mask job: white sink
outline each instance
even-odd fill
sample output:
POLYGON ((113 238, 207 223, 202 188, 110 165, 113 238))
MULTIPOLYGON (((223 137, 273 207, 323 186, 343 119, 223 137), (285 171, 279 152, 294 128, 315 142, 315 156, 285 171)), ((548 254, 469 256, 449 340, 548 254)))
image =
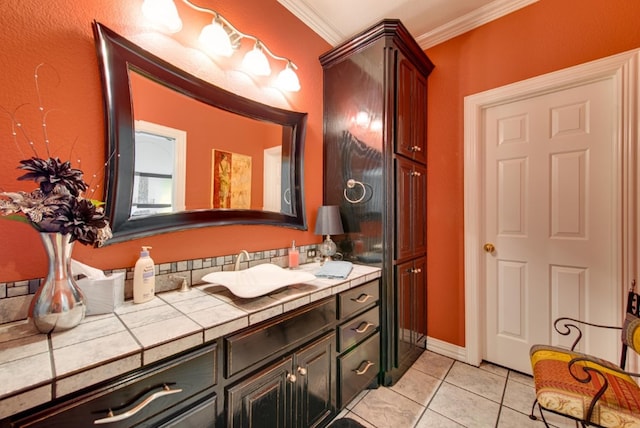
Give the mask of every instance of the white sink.
POLYGON ((303 271, 285 269, 273 264, 261 264, 244 270, 236 271, 222 271, 210 273, 202 277, 202 280, 209 283, 222 285, 230 290, 234 295, 244 298, 252 298, 262 296, 268 294, 273 291, 286 286, 311 281, 317 278, 311 273, 303 271))

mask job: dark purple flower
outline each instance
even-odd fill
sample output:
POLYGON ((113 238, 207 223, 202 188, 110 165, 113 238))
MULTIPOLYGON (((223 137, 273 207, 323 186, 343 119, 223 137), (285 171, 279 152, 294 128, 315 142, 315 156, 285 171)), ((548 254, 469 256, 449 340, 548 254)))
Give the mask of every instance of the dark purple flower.
POLYGON ((60 205, 52 222, 58 225, 60 233, 65 234, 71 234, 71 242, 78 241, 86 245, 92 245, 99 242, 98 230, 107 227, 108 223, 103 211, 98 208, 86 199, 70 198, 68 204, 60 205))
POLYGON ((40 188, 44 194, 57 193, 68 193, 76 197, 88 187, 83 178, 83 173, 81 170, 72 168, 69 161, 63 162, 58 158, 41 159, 41 158, 32 157, 31 159, 21 160, 21 165, 17 168, 29 171, 17 179, 19 180, 32 180, 39 184, 40 188))

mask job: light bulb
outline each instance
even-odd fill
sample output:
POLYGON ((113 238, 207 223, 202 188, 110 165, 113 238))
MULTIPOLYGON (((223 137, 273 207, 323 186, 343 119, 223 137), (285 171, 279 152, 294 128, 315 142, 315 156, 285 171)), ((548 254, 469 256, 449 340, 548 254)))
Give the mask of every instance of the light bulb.
POLYGON ((175 33, 181 30, 182 26, 182 22, 178 14, 178 12, 173 0, 144 0, 142 7, 142 12, 147 19, 164 30, 171 33, 175 33))
POLYGON ((300 90, 300 83, 298 77, 293 68, 293 67, 289 61, 286 66, 279 74, 277 79, 276 84, 279 88, 285 91, 292 92, 296 92, 300 90))
POLYGON ((230 57, 233 53, 233 48, 228 34, 221 23, 216 19, 211 23, 203 28, 199 37, 199 41, 203 49, 208 53, 209 53, 226 57, 230 57))
POLYGON ((371 120, 369 115, 370 114, 365 111, 362 111, 358 112, 355 118, 355 121, 357 125, 363 128, 365 128, 369 126, 371 120))
POLYGON ((270 75, 271 71, 268 60, 265 55, 262 51, 262 48, 259 42, 256 43, 253 49, 245 54, 242 63, 242 68, 246 71, 252 74, 259 76, 266 76, 270 75))

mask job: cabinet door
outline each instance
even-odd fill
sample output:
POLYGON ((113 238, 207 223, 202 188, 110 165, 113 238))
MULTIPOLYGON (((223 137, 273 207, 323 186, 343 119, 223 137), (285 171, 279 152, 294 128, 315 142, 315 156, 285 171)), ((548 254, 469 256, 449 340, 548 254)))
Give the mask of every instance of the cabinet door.
POLYGON ((420 74, 412 63, 399 54, 397 69, 397 90, 396 109, 397 113, 396 144, 396 153, 422 163, 426 163, 427 82, 425 77, 420 74))
POLYGON ((396 260, 406 259, 422 254, 426 251, 426 169, 423 165, 401 158, 396 158, 396 260))
POLYGON ((283 361, 251 377, 228 389, 227 393, 228 427, 239 428, 282 428, 291 426, 291 416, 292 383, 296 377, 292 372, 293 362, 291 356, 283 361))
POLYGON ((412 84, 412 98, 411 102, 412 110, 412 137, 413 147, 412 152, 414 160, 426 165, 427 133, 427 79, 421 74, 416 71, 413 75, 412 84))
POLYGON ((425 348, 426 332, 426 305, 425 258, 420 258, 403 263, 396 266, 396 295, 397 317, 397 367, 402 367, 413 362, 415 358, 425 348))
POLYGON ((295 426, 307 428, 317 426, 331 417, 335 403, 335 334, 332 333, 319 341, 300 351, 295 355, 296 369, 294 373, 297 378, 295 382, 296 387, 297 415, 295 426))
POLYGON ((413 301, 414 323, 412 329, 416 334, 412 341, 422 348, 426 347, 427 323, 427 296, 426 273, 426 258, 420 258, 413 261, 413 276, 412 287, 413 301))
POLYGON ((427 196, 426 183, 427 169, 422 165, 414 164, 411 179, 411 245, 413 255, 420 255, 426 253, 426 235, 427 231, 426 226, 427 222, 426 215, 426 200, 427 196))
POLYGON ((403 357, 410 352, 413 345, 412 332, 412 318, 414 306, 412 302, 412 292, 411 292, 413 276, 413 262, 409 261, 396 266, 396 291, 397 325, 397 346, 398 360, 402 361, 403 357))

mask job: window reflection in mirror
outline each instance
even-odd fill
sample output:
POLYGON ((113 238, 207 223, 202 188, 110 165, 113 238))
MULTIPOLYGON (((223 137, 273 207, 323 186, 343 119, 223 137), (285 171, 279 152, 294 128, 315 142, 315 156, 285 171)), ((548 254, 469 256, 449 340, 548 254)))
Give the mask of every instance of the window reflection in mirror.
MULTIPOLYGON (((263 121, 255 120, 216 108, 184 95, 154 81, 130 69, 129 74, 133 111, 137 132, 139 123, 155 123, 167 129, 180 129, 188 135, 185 157, 187 166, 182 187, 174 189, 173 194, 184 193, 184 204, 175 204, 167 199, 171 196, 165 191, 163 200, 135 206, 137 188, 135 183, 132 198, 132 216, 188 210, 211 209, 248 209, 291 213, 291 207, 282 191, 289 188, 289 174, 282 171, 290 166, 282 160, 283 126, 263 121), (278 153, 279 159, 273 159, 273 153, 278 153)), ((171 153, 159 142, 146 153, 139 153, 139 138, 136 132, 135 155, 136 174, 134 181, 151 184, 159 188, 165 186, 169 189, 173 187, 172 173, 167 171, 176 163, 171 159, 166 159, 167 167, 161 171, 153 171, 153 175, 138 176, 138 165, 144 157, 146 165, 153 164, 157 170, 165 154, 171 153)), ((156 135, 172 136, 157 131, 156 135)), ((142 134, 146 139, 149 134, 142 134)))
POLYGON ((185 179, 186 171, 185 158, 187 134, 184 130, 176 129, 145 121, 137 120, 135 124, 135 152, 133 190, 131 208, 131 217, 143 216, 183 211, 185 207, 185 179))

